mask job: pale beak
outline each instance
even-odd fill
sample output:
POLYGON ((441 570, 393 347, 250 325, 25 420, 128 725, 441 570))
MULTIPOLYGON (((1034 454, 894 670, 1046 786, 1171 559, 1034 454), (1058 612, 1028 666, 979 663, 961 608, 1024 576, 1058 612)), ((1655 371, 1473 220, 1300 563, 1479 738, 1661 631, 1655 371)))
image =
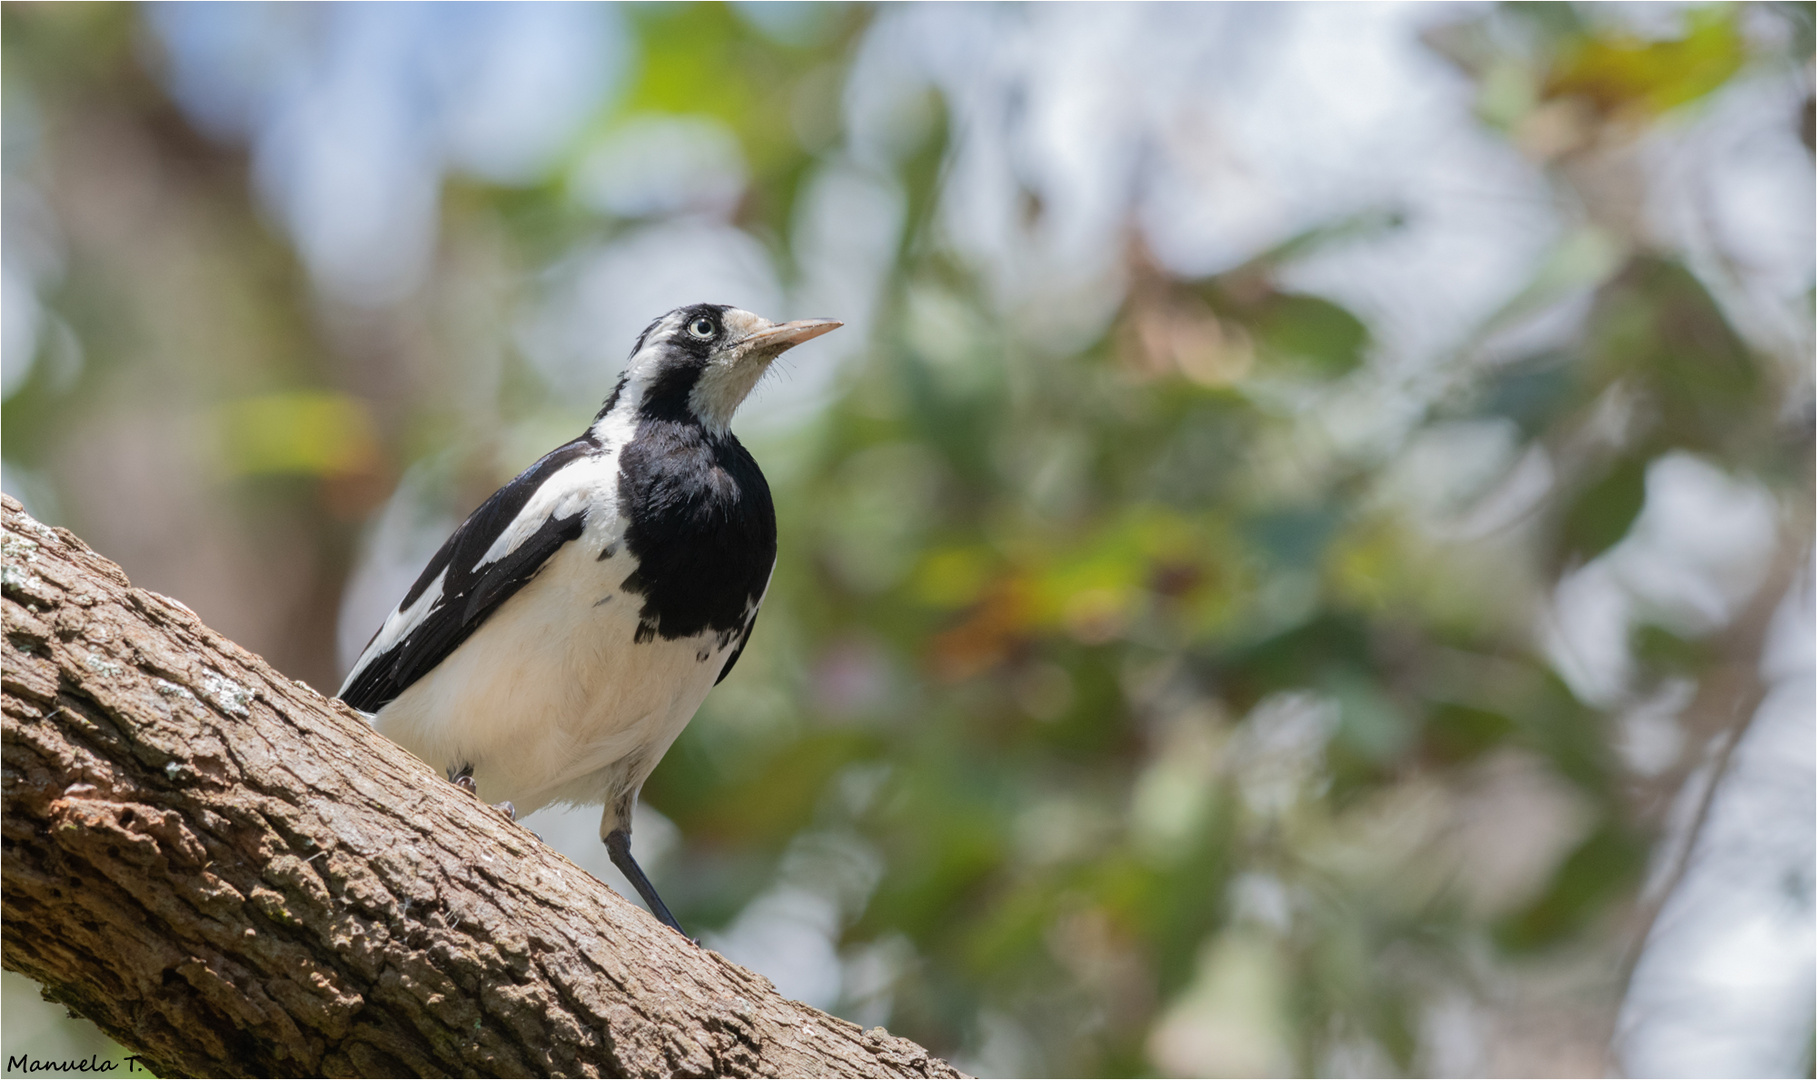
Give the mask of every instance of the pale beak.
POLYGON ((745 355, 762 354, 773 356, 794 346, 827 333, 843 325, 841 321, 830 319, 807 319, 772 325, 751 334, 740 343, 740 352, 745 355))

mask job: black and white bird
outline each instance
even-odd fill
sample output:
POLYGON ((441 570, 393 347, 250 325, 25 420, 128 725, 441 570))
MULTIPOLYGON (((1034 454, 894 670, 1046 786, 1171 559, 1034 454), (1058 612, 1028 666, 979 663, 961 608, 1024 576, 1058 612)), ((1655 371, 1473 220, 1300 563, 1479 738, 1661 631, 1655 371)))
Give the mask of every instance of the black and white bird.
POLYGON ((370 715, 378 730, 477 793, 527 813, 552 803, 605 804, 600 833, 612 859, 662 922, 681 930, 630 853, 631 816, 640 788, 715 684, 732 670, 749 639, 776 562, 776 517, 765 477, 728 426, 734 412, 780 352, 843 325, 827 318, 777 324, 727 305, 698 304, 670 311, 644 330, 616 387, 584 434, 543 457, 485 501, 448 539, 375 634, 339 692, 342 701, 370 715))

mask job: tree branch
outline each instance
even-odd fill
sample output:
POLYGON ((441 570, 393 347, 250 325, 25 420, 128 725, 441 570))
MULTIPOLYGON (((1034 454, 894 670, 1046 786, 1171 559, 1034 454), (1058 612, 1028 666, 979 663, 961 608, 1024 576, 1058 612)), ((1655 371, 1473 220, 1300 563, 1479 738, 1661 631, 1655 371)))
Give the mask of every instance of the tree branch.
POLYGON ((4 966, 40 981, 47 996, 86 1016, 160 1072, 210 1075, 959 1076, 917 1045, 783 999, 764 978, 686 941, 374 731, 352 710, 288 679, 208 629, 182 604, 131 586, 122 572, 64 530, 45 527, 4 499, 3 860, 4 966))

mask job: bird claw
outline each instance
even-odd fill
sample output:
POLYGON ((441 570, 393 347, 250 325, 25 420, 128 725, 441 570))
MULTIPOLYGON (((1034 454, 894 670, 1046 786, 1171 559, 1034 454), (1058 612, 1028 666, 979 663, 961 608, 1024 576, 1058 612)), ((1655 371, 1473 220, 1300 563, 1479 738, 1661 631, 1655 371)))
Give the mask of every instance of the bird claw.
MULTIPOLYGON (((451 777, 451 782, 457 787, 472 795, 477 796, 477 786, 470 772, 464 770, 451 777)), ((513 803, 508 800, 493 804, 493 808, 503 814, 510 821, 516 822, 516 811, 513 803)))

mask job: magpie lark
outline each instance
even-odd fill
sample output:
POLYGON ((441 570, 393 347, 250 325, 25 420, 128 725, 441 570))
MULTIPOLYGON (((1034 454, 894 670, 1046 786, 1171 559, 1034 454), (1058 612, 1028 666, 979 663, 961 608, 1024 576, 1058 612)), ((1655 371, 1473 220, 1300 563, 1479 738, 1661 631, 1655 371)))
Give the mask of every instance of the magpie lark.
POLYGON ((578 438, 550 452, 485 501, 449 538, 376 633, 338 693, 345 702, 370 715, 377 729, 469 788, 527 813, 551 803, 605 804, 600 833, 611 857, 660 920, 681 929, 630 854, 631 816, 640 788, 712 687, 731 671, 749 638, 775 564, 776 528, 771 495, 758 465, 727 427, 734 411, 780 352, 843 325, 825 318, 777 324, 726 305, 697 304, 658 317, 639 337, 624 373, 590 427, 578 438))

